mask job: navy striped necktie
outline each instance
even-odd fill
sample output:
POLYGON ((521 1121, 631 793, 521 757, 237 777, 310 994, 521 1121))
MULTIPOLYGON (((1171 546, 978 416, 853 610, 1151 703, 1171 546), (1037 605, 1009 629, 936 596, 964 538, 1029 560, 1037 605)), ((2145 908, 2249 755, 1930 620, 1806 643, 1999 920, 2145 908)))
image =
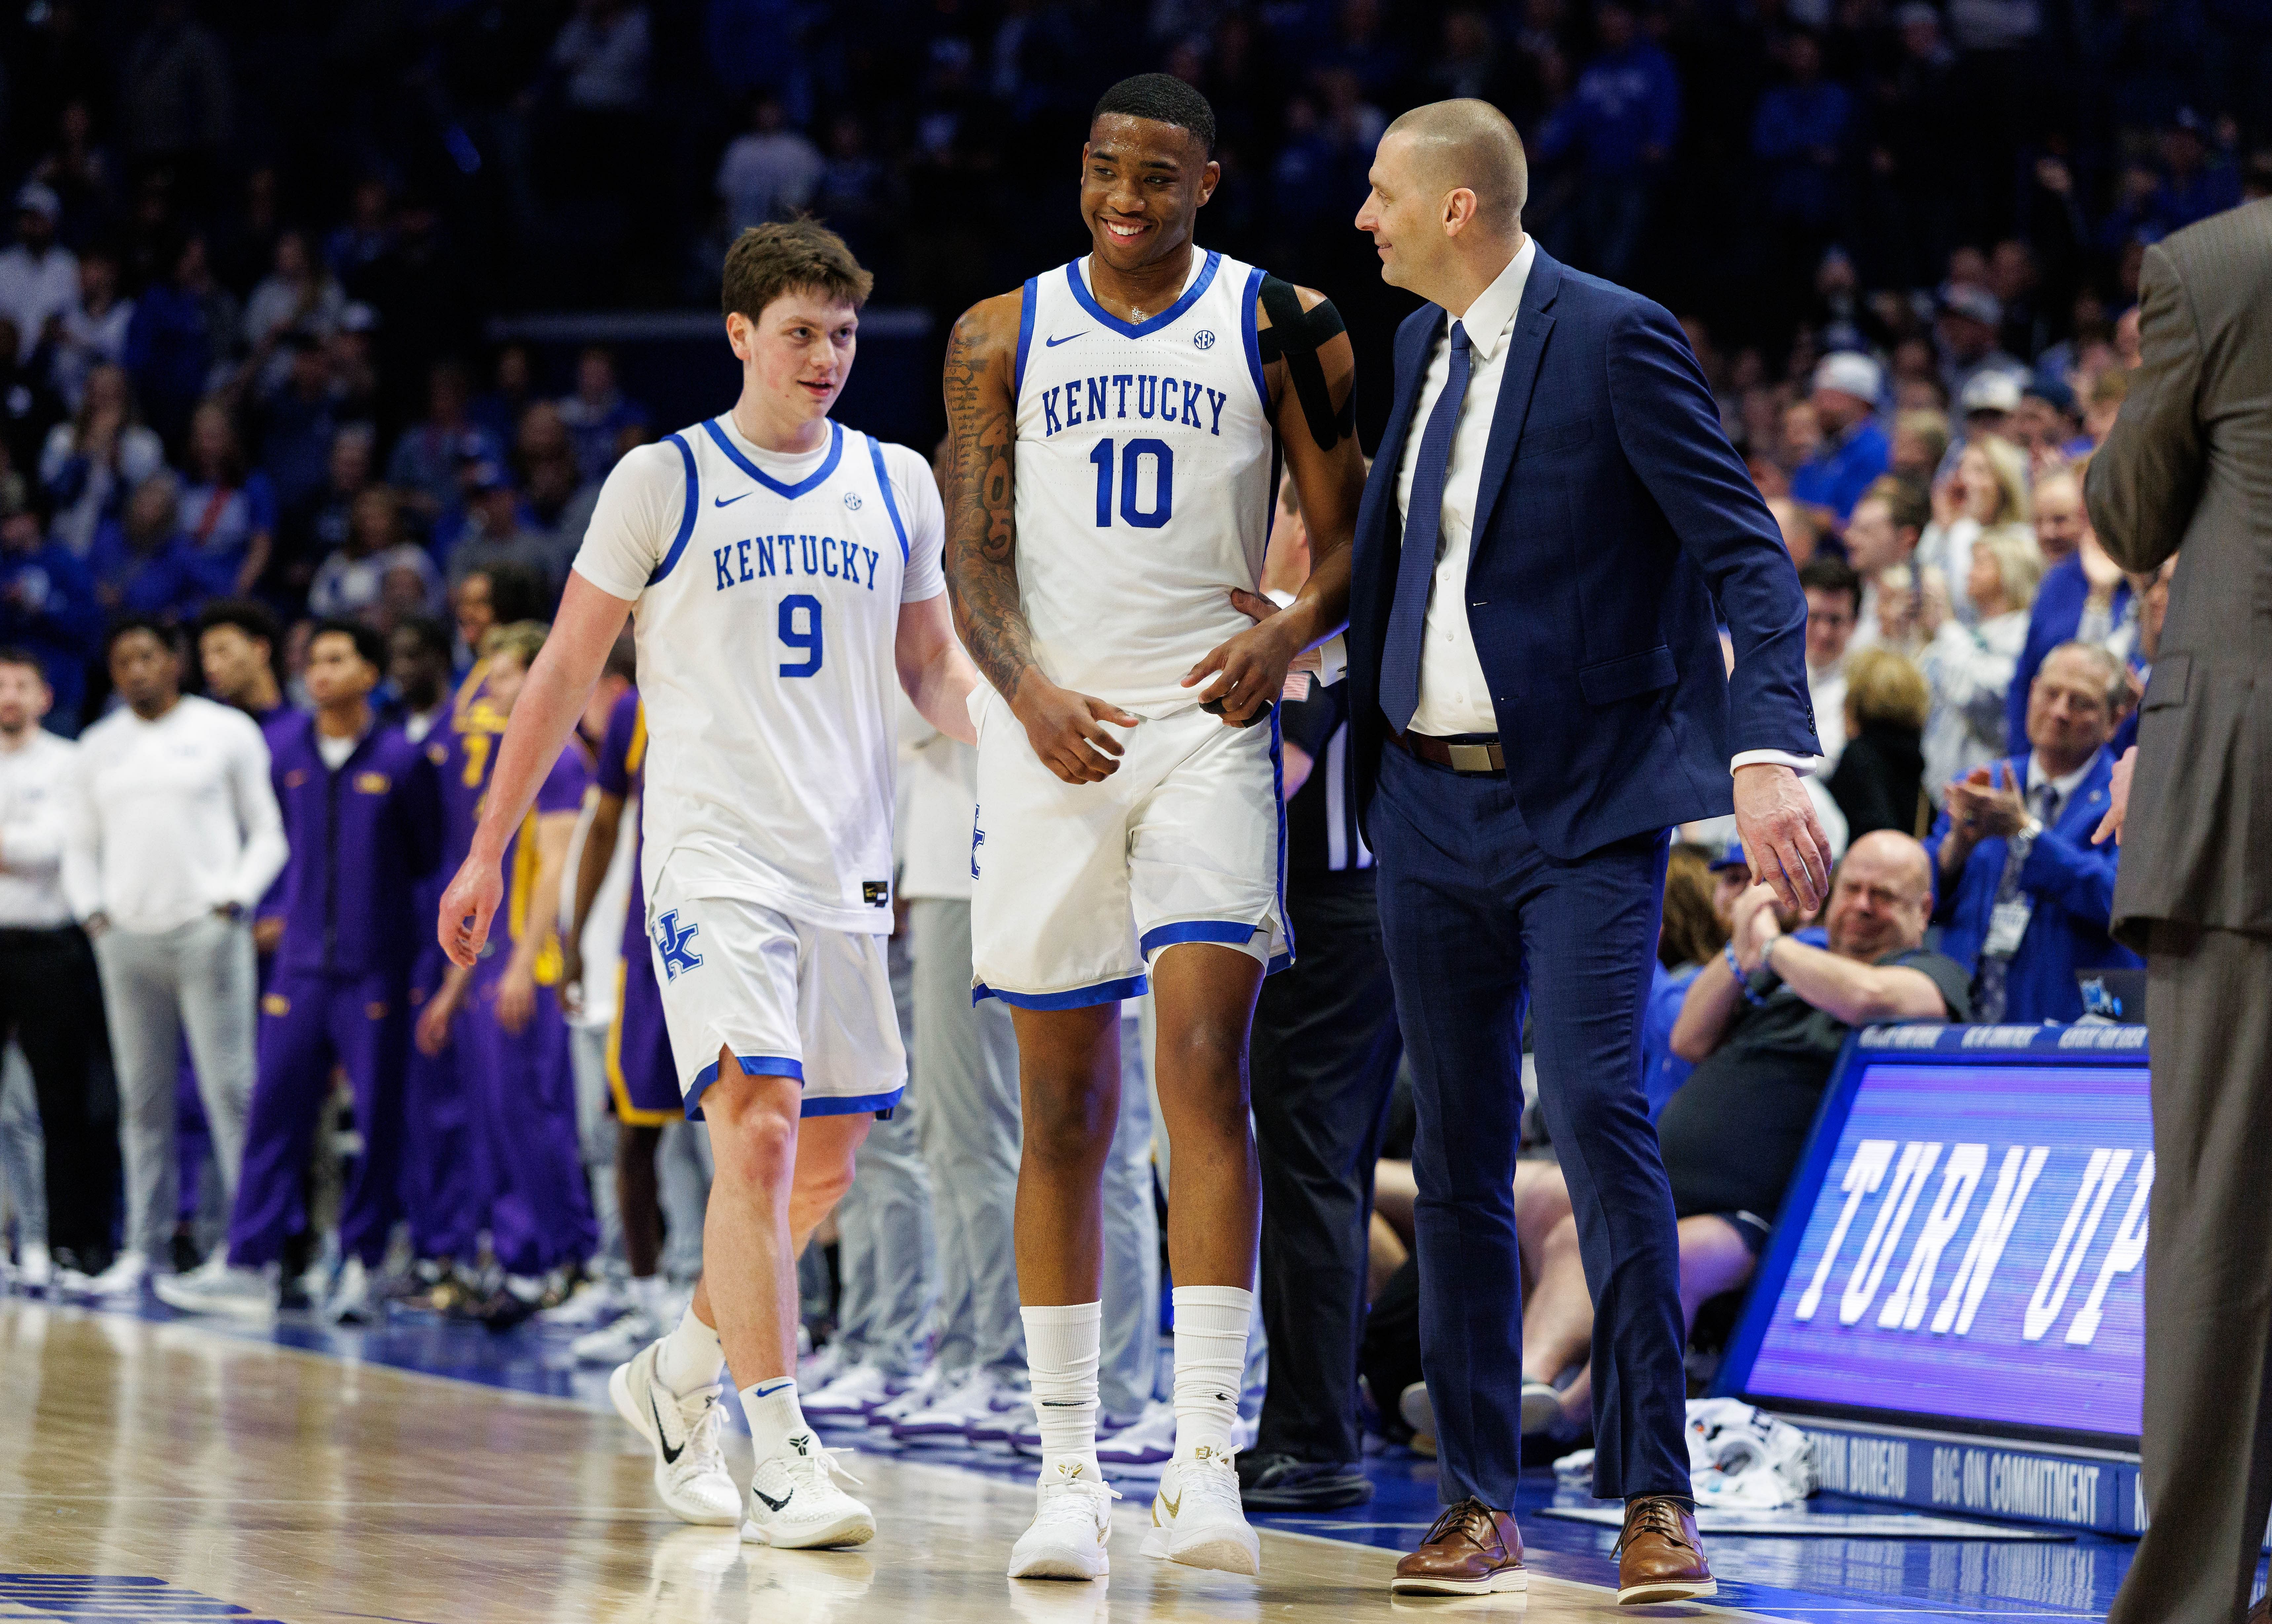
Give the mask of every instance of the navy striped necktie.
POLYGON ((1380 681, 1380 705, 1393 730, 1401 735, 1408 727, 1419 702, 1421 659, 1427 606, 1441 537, 1443 503, 1454 438, 1471 369, 1471 345, 1461 322, 1450 325, 1450 373, 1426 423, 1415 469, 1393 602, 1383 650, 1380 681))

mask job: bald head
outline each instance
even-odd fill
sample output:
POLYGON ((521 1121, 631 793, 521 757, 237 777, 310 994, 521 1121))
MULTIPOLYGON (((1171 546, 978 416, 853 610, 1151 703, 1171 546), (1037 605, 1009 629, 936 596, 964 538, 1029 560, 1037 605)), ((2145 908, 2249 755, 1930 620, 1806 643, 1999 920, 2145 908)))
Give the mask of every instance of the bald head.
POLYGON ((1824 920, 1833 953, 1872 963, 1890 953, 1921 947, 1932 907, 1932 864, 1921 843, 1906 834, 1885 828, 1866 834, 1851 843, 1837 870, 1824 920))
POLYGON ((1409 110, 1394 121, 1384 133, 1383 148, 1397 138, 1408 143, 1413 176, 1439 195, 1465 187, 1475 194, 1476 224, 1506 237, 1517 231, 1528 190, 1527 160, 1520 136, 1511 121, 1491 103, 1479 99, 1459 99, 1427 104, 1409 110))

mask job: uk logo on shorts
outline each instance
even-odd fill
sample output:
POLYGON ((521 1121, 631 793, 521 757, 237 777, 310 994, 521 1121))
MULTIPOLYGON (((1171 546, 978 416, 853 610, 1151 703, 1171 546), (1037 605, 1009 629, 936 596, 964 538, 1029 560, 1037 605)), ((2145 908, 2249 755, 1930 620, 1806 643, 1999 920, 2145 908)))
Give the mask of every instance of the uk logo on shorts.
POLYGON ((681 928, 676 909, 662 913, 657 919, 655 929, 656 946, 667 979, 674 981, 680 971, 698 969, 704 962, 703 957, 691 950, 689 944, 699 931, 699 924, 691 924, 681 928))

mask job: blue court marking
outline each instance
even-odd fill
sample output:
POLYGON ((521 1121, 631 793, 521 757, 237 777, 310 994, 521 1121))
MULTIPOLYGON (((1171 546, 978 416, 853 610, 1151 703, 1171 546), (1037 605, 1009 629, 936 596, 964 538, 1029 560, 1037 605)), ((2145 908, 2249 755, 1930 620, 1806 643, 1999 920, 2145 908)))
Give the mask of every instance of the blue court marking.
POLYGON ((77 1624, 131 1620, 140 1624, 204 1624, 206 1620, 227 1620, 231 1624, 280 1624, 277 1620, 257 1617, 248 1609, 160 1578, 116 1575, 85 1575, 28 1573, 0 1573, 0 1606, 8 1619, 70 1620, 77 1624))
POLYGON ((992 997, 1013 1007, 1036 1010, 1057 1010, 1087 1007, 1143 996, 1148 989, 1147 977, 1141 974, 1054 993, 1031 994, 998 990, 980 982, 973 986, 973 1005, 992 997))
POLYGON ((831 439, 828 453, 816 471, 794 485, 786 485, 766 475, 738 450, 721 427, 717 420, 706 420, 702 426, 721 452, 741 470, 766 488, 784 498, 796 498, 818 487, 835 471, 842 453, 843 430, 840 423, 830 421, 831 439))

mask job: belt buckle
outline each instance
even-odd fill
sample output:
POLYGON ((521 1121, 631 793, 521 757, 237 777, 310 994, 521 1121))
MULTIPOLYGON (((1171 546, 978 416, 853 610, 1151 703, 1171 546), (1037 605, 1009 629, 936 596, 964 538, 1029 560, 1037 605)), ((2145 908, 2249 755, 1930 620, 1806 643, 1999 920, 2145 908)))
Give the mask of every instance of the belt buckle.
POLYGON ((1492 761, 1491 746, 1483 745, 1452 743, 1446 745, 1449 765, 1455 773, 1469 774, 1487 774, 1499 770, 1492 761))

